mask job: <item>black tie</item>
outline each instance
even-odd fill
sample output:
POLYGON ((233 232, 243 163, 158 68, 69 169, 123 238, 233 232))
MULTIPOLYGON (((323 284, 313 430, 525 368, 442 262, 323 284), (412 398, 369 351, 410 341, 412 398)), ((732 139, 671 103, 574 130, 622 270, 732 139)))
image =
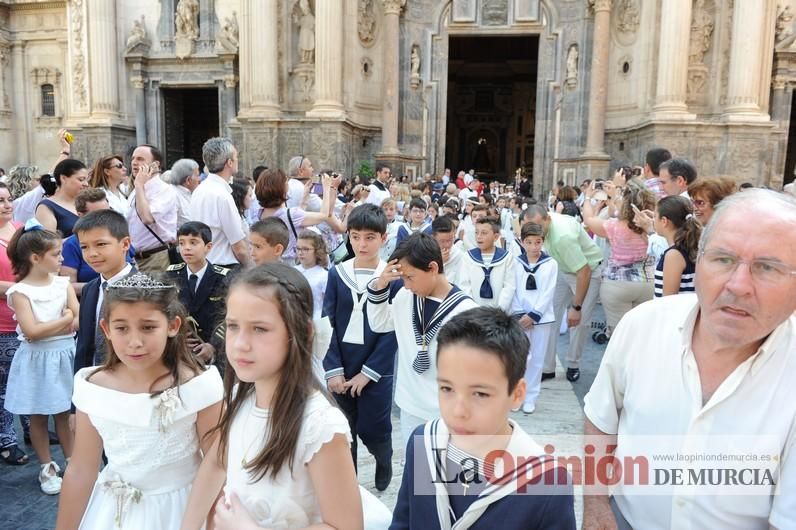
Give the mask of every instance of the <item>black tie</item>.
POLYGON ((188 283, 191 294, 191 297, 193 297, 196 291, 198 276, 195 274, 191 274, 189 277, 188 283))

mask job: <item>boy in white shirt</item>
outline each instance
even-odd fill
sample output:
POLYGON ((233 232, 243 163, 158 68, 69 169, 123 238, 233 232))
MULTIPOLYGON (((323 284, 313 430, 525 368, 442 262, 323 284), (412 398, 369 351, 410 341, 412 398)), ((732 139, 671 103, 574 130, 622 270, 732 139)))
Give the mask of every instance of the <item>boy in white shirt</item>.
POLYGON ((451 284, 459 286, 462 282, 461 277, 463 269, 462 265, 466 258, 465 253, 462 249, 460 244, 456 244, 455 237, 456 230, 453 221, 446 216, 438 216, 432 223, 432 235, 439 245, 442 253, 444 268, 444 273, 446 277, 451 284))
POLYGON ((483 306, 499 307, 508 313, 511 306, 515 288, 514 268, 515 262, 513 256, 506 250, 495 246, 500 237, 500 223, 496 218, 486 217, 478 220, 475 225, 476 247, 468 251, 463 267, 461 288, 472 297, 475 302, 483 306))

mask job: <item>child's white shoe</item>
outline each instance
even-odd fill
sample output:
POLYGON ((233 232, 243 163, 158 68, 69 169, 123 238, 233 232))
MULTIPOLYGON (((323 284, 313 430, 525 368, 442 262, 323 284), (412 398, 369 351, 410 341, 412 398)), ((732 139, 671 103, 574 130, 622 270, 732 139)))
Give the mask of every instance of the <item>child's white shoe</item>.
POLYGON ((533 404, 532 404, 527 403, 523 404, 521 409, 524 414, 532 414, 535 410, 535 405, 533 404))
POLYGON ((55 462, 52 461, 47 464, 42 465, 39 475, 40 488, 42 492, 48 495, 54 495, 59 494, 61 490, 62 480, 58 475, 60 469, 55 462))

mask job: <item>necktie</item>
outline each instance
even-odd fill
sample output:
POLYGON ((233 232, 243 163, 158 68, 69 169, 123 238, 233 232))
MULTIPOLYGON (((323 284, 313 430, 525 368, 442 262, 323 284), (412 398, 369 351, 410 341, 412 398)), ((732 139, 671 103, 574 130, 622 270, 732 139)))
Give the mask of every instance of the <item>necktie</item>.
POLYGON ((102 304, 101 302, 99 313, 95 323, 95 339, 94 343, 95 347, 93 362, 95 366, 104 363, 104 352, 105 338, 99 323, 103 316, 103 312, 105 300, 104 301, 105 295, 108 285, 108 281, 102 281, 101 286, 102 304))
POLYGON ((479 296, 483 299, 493 299, 493 293, 490 282, 491 267, 482 267, 484 274, 484 279, 480 288, 479 296))
POLYGON ((537 286, 534 274, 529 272, 526 281, 526 290, 536 290, 537 286))
POLYGON ((188 283, 192 298, 194 294, 195 294, 197 285, 198 277, 196 274, 191 274, 189 277, 188 283))

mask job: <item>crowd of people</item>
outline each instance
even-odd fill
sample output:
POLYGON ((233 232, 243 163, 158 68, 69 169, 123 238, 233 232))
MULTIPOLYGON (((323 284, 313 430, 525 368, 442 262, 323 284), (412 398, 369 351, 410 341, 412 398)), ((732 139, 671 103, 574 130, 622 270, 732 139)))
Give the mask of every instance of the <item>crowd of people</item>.
POLYGON ((681 495, 693 504, 688 512, 675 510, 670 497, 608 496, 606 489, 587 492, 583 528, 679 528, 688 521, 700 527, 787 528, 796 526, 794 455, 796 404, 786 397, 790 376, 796 376, 796 241, 796 200, 785 192, 738 189, 733 179, 698 177, 694 164, 661 148, 649 150, 643 167, 618 169, 611 179, 584 181, 576 188, 559 181, 546 201, 531 197, 531 180, 482 182, 472 171, 409 182, 379 164, 372 179, 348 179, 332 170, 317 171, 307 156, 290 157, 286 170, 258 165, 250 177, 240 172, 237 147, 227 138, 211 138, 204 144, 202 165, 186 158, 167 167, 157 147, 140 144, 128 158, 110 153, 91 166, 70 157, 71 145, 61 130, 61 154, 50 174, 17 165, 0 185, 0 317, 0 458, 10 466, 29 463, 13 424, 17 414, 39 462, 38 479, 43 494, 61 494, 56 528, 199 528, 211 520, 215 528, 472 528, 575 528, 574 483, 566 468, 518 462, 491 482, 488 456, 494 449, 541 455, 543 450, 509 415, 535 413, 542 381, 556 377, 557 335, 570 331, 565 377, 575 383, 597 302, 606 310, 603 336, 609 347, 585 404, 586 434, 602 437, 621 455, 623 434, 770 434, 781 442, 782 458, 777 493, 761 503, 681 495), (393 480, 392 407, 396 405, 406 460, 396 506, 392 512, 356 481, 359 441, 375 461, 375 489, 383 492, 393 480), (61 443, 65 462, 54 462, 50 442, 61 443), (520 496, 530 482, 557 486, 520 496), (742 413, 751 421, 737 428, 742 413))

